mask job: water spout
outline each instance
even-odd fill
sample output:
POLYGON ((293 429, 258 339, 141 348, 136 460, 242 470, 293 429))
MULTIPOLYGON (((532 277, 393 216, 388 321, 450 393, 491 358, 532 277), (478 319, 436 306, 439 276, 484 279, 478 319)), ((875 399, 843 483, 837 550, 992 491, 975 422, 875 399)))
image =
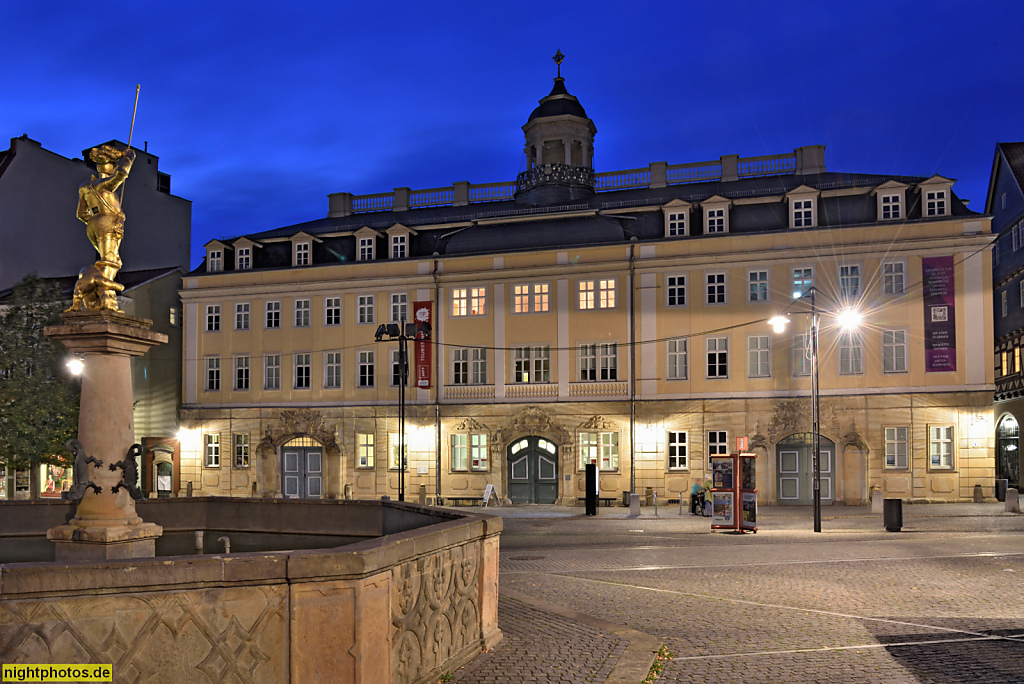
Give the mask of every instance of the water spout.
POLYGON ((230 539, 226 536, 218 537, 218 541, 223 542, 224 546, 224 553, 228 555, 231 551, 230 546, 230 539))

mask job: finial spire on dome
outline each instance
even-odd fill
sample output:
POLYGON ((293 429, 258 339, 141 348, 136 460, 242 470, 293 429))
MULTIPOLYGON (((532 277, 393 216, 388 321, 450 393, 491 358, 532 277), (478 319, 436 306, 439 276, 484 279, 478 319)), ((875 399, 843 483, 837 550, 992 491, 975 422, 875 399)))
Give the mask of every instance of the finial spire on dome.
POLYGON ((557 68, 557 78, 561 78, 560 73, 560 65, 564 59, 564 54, 558 49, 552 59, 556 62, 557 68))

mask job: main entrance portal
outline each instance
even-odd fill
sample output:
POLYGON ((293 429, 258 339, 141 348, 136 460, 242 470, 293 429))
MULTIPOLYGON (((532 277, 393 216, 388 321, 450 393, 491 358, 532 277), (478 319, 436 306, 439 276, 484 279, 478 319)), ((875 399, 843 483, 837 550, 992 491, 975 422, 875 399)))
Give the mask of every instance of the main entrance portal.
POLYGON ((322 498, 322 473, 323 449, 311 439, 305 438, 293 440, 281 448, 281 454, 282 494, 288 498, 322 498))
POLYGON ((555 444, 541 437, 532 436, 517 440, 508 447, 508 495, 513 503, 554 504, 558 496, 558 473, 557 448, 555 444))
MULTIPOLYGON (((813 504, 813 454, 811 433, 797 433, 782 440, 776 445, 777 463, 777 484, 778 500, 779 504, 808 505, 813 504)), ((831 440, 819 435, 820 465, 820 500, 823 505, 830 505, 834 502, 835 460, 835 445, 831 440)))

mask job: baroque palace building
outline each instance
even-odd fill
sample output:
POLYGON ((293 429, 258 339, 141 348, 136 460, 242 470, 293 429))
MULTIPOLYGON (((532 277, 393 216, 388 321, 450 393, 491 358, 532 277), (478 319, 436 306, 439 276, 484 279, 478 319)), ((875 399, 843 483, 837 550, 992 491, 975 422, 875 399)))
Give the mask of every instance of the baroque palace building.
POLYGON ((801 147, 787 154, 683 164, 653 163, 644 168, 595 174, 592 161, 596 127, 560 76, 524 125, 527 169, 513 182, 413 190, 402 188, 375 195, 332 194, 325 219, 208 243, 205 263, 184 278, 183 428, 179 491, 206 495, 395 498, 403 474, 407 500, 481 496, 488 484, 511 501, 574 504, 583 496, 584 465, 598 462, 602 497, 651 490, 673 498, 707 476, 709 456, 744 449, 758 454, 757 485, 761 502, 805 504, 811 501, 809 288, 822 315, 819 358, 822 503, 865 503, 875 490, 906 500, 970 501, 977 485, 993 496, 994 464, 991 230, 988 217, 968 210, 947 178, 827 172, 823 146, 801 147), (374 339, 378 324, 430 320, 431 343, 410 342, 410 381, 404 394, 406 470, 400 472, 398 342, 374 339), (848 305, 865 314, 859 329, 840 331, 833 315, 848 305), (766 319, 786 310, 792 324, 776 335, 766 319))

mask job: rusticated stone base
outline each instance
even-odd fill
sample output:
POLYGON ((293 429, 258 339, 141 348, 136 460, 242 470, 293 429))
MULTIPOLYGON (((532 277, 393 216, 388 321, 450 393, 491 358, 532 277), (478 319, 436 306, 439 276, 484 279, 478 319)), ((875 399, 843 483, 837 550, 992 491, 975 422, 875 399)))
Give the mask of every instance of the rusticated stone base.
POLYGON ((56 561, 151 558, 155 556, 155 540, 164 532, 160 526, 152 523, 142 523, 134 525, 104 526, 91 527, 71 524, 51 528, 47 532, 47 537, 55 542, 55 557, 56 561))

